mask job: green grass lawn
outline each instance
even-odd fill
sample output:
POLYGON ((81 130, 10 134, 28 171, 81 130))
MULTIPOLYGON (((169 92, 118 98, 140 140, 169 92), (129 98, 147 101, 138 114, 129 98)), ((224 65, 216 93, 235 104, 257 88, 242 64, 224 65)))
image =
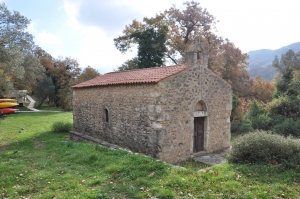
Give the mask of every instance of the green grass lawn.
POLYGON ((265 166, 225 164, 211 167, 192 161, 188 161, 179 165, 182 167, 174 167, 163 163, 155 159, 118 150, 112 150, 106 147, 83 143, 78 143, 68 140, 68 133, 52 133, 51 128, 52 124, 57 121, 72 122, 72 112, 55 112, 51 113, 41 112, 34 113, 20 113, 7 116, 4 120, 0 120, 0 198, 57 198, 88 198, 95 199, 118 198, 300 198, 300 174, 292 170, 283 170, 279 167, 265 166))

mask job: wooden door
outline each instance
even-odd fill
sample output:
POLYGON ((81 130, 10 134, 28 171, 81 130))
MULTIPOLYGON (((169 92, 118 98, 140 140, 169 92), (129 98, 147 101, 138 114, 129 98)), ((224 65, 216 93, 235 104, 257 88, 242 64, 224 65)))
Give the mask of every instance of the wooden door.
POLYGON ((194 120, 194 152, 204 151, 204 117, 195 117, 194 120))

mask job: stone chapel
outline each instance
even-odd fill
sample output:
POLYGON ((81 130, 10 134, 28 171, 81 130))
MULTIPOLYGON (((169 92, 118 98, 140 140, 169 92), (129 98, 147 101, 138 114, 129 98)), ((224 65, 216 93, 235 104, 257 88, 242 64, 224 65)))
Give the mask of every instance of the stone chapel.
POLYGON ((208 54, 200 42, 193 45, 187 53, 187 64, 107 73, 88 81, 73 86, 73 109, 74 129, 70 134, 70 139, 98 143, 106 142, 154 157, 169 163, 176 163, 184 160, 201 151, 212 152, 230 147, 230 118, 232 107, 232 88, 228 83, 211 71, 208 67, 208 54))

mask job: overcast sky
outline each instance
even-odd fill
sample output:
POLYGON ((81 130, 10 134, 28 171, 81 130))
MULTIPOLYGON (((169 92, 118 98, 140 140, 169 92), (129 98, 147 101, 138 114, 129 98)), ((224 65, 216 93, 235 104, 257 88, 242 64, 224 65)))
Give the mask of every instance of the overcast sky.
MULTIPOLYGON (((143 16, 152 17, 156 14, 169 8, 174 4, 178 7, 183 7, 183 0, 90 0, 0 0, 5 3, 9 10, 15 10, 32 20, 28 30, 34 35, 36 44, 40 46, 55 57, 59 56, 76 58, 79 62, 81 67, 83 68, 89 65, 103 74, 112 71, 128 59, 134 56, 136 52, 128 53, 123 55, 114 47, 113 38, 119 36, 126 25, 131 23, 132 19, 142 20, 143 16)), ((300 1, 296 0, 274 0, 270 1, 256 0, 199 0, 201 6, 206 9, 220 21, 216 26, 218 30, 218 35, 230 40, 245 53, 252 50, 265 49, 276 49, 300 41, 300 28, 299 24, 300 14, 300 1)))

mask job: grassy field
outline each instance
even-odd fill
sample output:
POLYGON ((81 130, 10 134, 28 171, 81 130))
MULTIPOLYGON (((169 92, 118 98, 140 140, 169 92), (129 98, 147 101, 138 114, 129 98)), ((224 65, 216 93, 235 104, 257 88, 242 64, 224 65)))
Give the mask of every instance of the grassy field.
POLYGON ((43 112, 22 113, 11 115, 0 121, 0 198, 18 198, 22 199, 29 198, 43 198, 47 199, 74 198, 106 199, 111 198, 300 198, 300 174, 292 170, 283 171, 280 167, 267 166, 224 164, 211 167, 192 161, 188 161, 176 167, 165 164, 152 158, 117 150, 112 150, 106 147, 73 142, 68 139, 68 133, 53 133, 51 129, 52 124, 57 121, 72 122, 72 112, 55 112, 49 113, 43 112))

